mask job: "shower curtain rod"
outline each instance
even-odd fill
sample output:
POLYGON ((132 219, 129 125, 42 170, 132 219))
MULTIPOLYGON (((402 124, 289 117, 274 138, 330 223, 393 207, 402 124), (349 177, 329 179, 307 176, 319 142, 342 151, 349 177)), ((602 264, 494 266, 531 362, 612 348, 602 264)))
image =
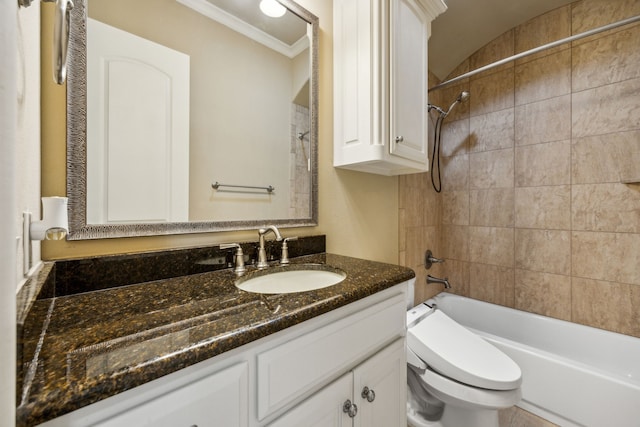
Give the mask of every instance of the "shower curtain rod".
POLYGON ((562 44, 576 40, 618 27, 640 21, 640 15, 636 15, 636 16, 590 30, 537 47, 495 62, 453 78, 439 84, 429 89, 428 92, 444 87, 469 77, 507 63, 539 52, 562 44))

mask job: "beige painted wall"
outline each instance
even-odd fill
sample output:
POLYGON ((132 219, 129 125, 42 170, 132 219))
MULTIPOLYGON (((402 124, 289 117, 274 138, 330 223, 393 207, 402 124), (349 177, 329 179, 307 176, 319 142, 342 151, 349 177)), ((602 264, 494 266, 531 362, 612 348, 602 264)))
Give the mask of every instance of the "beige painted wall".
MULTIPOLYGON (((297 2, 319 17, 320 26, 319 39, 319 200, 319 226, 284 230, 285 236, 298 235, 327 234, 327 251, 339 254, 393 263, 398 261, 398 179, 349 171, 336 170, 332 165, 333 113, 332 102, 332 1, 301 0, 297 2)), ((135 252, 167 248, 198 246, 234 241, 257 241, 257 233, 253 231, 232 232, 85 241, 44 242, 43 259, 62 259, 105 254, 135 252)), ((45 80, 43 84, 43 116, 42 195, 65 195, 65 167, 64 88, 57 87, 45 80)), ((43 19, 43 31, 45 35, 51 33, 48 17, 43 19)), ((43 46, 43 53, 47 59, 47 54, 48 47, 43 46)))
MULTIPOLYGON (((640 337, 640 185, 620 182, 640 177, 640 24, 634 24, 549 50, 480 74, 462 83, 434 92, 431 101, 447 107, 462 89, 471 92, 470 102, 458 106, 446 120, 442 135, 443 192, 436 196, 426 175, 401 178, 401 260, 416 269, 419 278, 417 293, 424 298, 442 290, 440 286, 424 284, 425 269, 420 268, 422 252, 432 245, 447 262, 429 271, 434 275, 448 276, 456 293, 515 308, 640 337), (424 190, 426 197, 416 196, 424 190)), ((540 45, 639 14, 640 2, 624 0, 581 0, 547 13, 510 30, 469 57, 451 77, 540 45)))

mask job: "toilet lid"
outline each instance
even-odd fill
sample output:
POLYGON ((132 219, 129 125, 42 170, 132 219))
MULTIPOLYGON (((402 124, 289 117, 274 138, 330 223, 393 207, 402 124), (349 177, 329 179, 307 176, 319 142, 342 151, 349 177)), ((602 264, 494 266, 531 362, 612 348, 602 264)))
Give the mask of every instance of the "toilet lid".
POLYGON ((511 390, 519 387, 521 382, 521 371, 518 365, 505 354, 473 332, 462 326, 450 318, 440 310, 435 311, 408 329, 407 338, 407 346, 434 370, 447 377, 472 386, 495 390, 511 390))

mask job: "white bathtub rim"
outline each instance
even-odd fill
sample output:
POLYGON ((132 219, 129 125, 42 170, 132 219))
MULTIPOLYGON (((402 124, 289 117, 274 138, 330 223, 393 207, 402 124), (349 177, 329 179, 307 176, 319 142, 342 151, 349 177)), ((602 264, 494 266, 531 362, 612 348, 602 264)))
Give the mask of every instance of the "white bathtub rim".
POLYGON ((635 388, 640 392, 640 381, 637 381, 635 378, 621 375, 619 373, 606 370, 594 365, 566 357, 562 355, 533 347, 518 341, 515 341, 466 326, 468 329, 482 337, 490 343, 495 345, 495 341, 499 341, 518 348, 524 352, 541 356, 547 359, 551 359, 560 364, 581 370, 587 373, 611 380, 619 384, 635 388))
MULTIPOLYGON (((457 314, 446 313, 451 317, 467 327, 482 331, 556 355, 580 362, 587 366, 599 367, 601 371, 609 372, 618 378, 622 378, 640 384, 640 366, 637 362, 640 358, 640 339, 635 337, 545 316, 457 295, 444 292, 427 301, 439 303, 443 307, 443 311, 447 312, 447 299, 453 301, 458 300, 466 304, 486 305, 499 312, 507 313, 512 316, 526 316, 529 322, 545 323, 554 322, 553 330, 557 333, 559 328, 573 338, 581 335, 582 341, 575 339, 571 346, 561 337, 547 337, 547 343, 533 336, 536 345, 532 345, 513 338, 512 332, 508 331, 503 335, 477 327, 459 318, 457 314), (584 334, 590 334, 605 342, 602 348, 593 348, 588 345, 593 340, 584 334), (611 360, 608 353, 614 342, 618 349, 615 355, 616 360, 611 360)), ((505 330, 504 326, 494 322, 489 329, 505 330)), ((472 319, 484 325, 488 323, 491 319, 472 319)), ((468 313, 459 313, 464 316, 468 313)))

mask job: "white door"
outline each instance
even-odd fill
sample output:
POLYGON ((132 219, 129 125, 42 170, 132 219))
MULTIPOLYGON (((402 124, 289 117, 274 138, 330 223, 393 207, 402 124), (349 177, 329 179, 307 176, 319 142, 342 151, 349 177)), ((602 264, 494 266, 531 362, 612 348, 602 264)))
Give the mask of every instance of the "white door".
POLYGON ((358 414, 354 419, 354 427, 373 427, 406 426, 406 390, 407 386, 406 377, 406 360, 404 339, 399 339, 363 363, 354 370, 354 400, 358 407, 358 414), (369 394, 365 397, 362 393, 366 386, 369 394))
POLYGON ((92 19, 87 21, 87 222, 91 224, 181 221, 188 221, 189 148, 189 56, 92 19))
POLYGON ((343 406, 346 400, 352 400, 352 373, 349 372, 315 394, 292 409, 276 421, 269 425, 269 427, 343 427, 352 426, 352 420, 347 413, 343 412, 343 406))
POLYGON ((427 146, 427 105, 428 75, 427 60, 428 20, 423 10, 415 0, 390 0, 391 14, 391 64, 390 77, 391 81, 390 94, 391 101, 390 120, 390 153, 404 158, 421 162, 426 165, 428 161, 427 146))

